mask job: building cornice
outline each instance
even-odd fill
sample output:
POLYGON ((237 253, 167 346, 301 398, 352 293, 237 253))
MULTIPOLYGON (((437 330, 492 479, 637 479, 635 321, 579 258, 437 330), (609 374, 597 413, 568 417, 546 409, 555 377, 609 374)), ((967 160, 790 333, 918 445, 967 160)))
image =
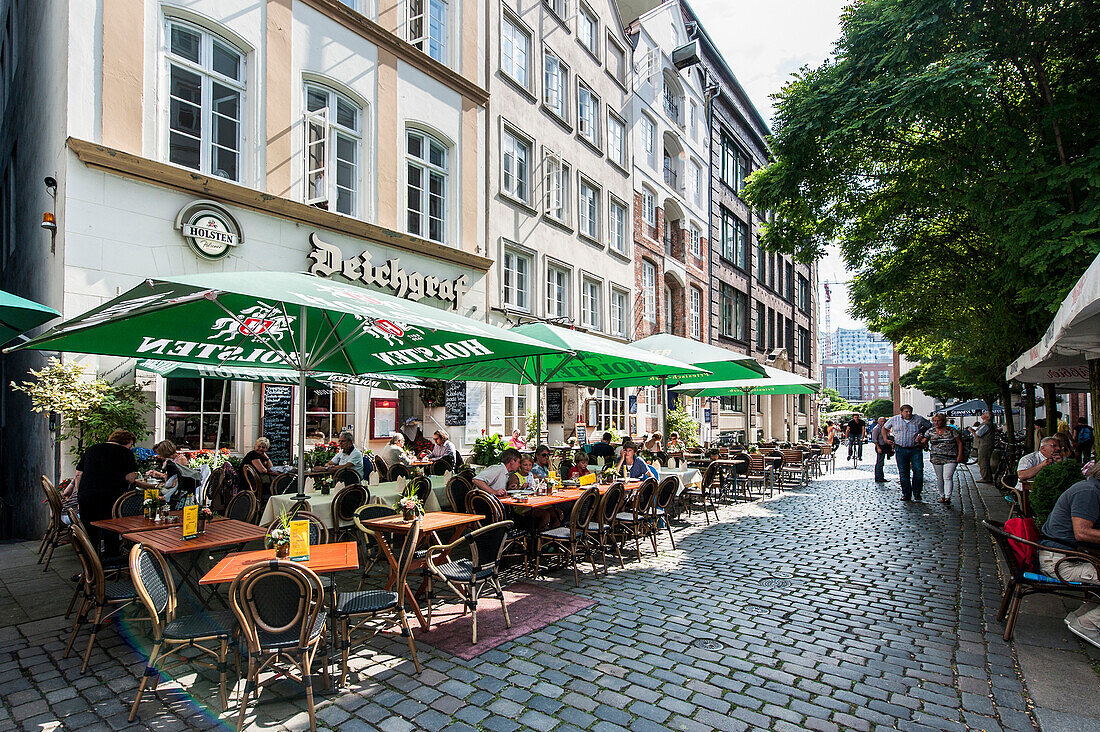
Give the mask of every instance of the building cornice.
POLYGON ((371 20, 337 0, 301 0, 307 5, 390 52, 398 58, 453 89, 480 106, 487 106, 489 97, 488 91, 447 66, 439 62, 371 20))
POLYGON ((151 160, 91 142, 71 137, 66 144, 86 166, 127 178, 176 190, 182 190, 207 198, 365 240, 369 242, 485 272, 493 265, 493 259, 450 247, 250 188, 215 177, 207 176, 192 170, 151 160))

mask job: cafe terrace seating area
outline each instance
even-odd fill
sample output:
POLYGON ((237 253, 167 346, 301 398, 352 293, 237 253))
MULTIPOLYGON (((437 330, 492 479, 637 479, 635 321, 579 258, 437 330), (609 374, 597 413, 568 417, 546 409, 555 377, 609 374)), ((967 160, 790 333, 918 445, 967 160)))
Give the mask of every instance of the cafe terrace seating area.
MULTIPOLYGON (((225 474, 216 469, 204 488, 216 511, 196 536, 185 540, 178 511, 148 519, 140 492, 126 493, 114 504, 112 518, 85 525, 73 509, 65 510, 54 486, 43 476, 42 486, 52 519, 40 545, 39 562, 46 565, 57 552, 74 551, 81 567, 69 605, 65 654, 80 654, 83 674, 104 634, 126 632, 148 655, 129 718, 156 719, 159 679, 169 678, 198 687, 191 692, 209 711, 242 728, 252 707, 278 695, 264 690, 273 685, 305 696, 311 730, 316 728, 315 697, 348 691, 376 655, 392 652, 397 640, 418 674, 423 652, 450 653, 460 662, 507 640, 507 633, 528 631, 558 619, 551 613, 535 627, 522 620, 514 630, 507 599, 520 590, 552 592, 567 598, 562 612, 576 611, 561 589, 599 580, 649 556, 676 551, 676 532, 721 521, 718 506, 771 498, 783 491, 798 489, 835 466, 829 446, 765 444, 750 452, 733 447, 653 456, 656 478, 596 480, 585 485, 552 484, 536 495, 524 490, 499 498, 475 486, 469 465, 443 475, 404 475, 372 485, 346 470, 333 490, 295 495, 294 480, 265 486, 246 479, 231 496, 224 491, 225 474), (280 526, 283 512, 307 523, 309 545, 305 555, 281 560, 264 543, 280 526), (88 529, 120 535, 125 555, 115 560, 102 561, 88 529), (427 510, 411 521, 391 508, 392 497, 415 492, 427 510), (545 511, 554 519, 543 528, 535 517, 545 511)), ((551 468, 564 476, 570 467, 572 451, 562 446, 553 449, 551 468)), ((382 478, 404 472, 381 465, 382 478)))

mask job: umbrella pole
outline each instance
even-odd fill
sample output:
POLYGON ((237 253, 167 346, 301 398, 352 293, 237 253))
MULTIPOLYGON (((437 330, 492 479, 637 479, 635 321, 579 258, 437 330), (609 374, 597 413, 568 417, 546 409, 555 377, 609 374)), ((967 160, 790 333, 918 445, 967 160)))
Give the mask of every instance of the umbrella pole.
POLYGON ((542 372, 542 356, 535 356, 536 384, 536 449, 541 445, 541 416, 542 396, 541 392, 542 388, 541 376, 542 372))
POLYGON ((304 305, 300 307, 300 327, 298 360, 299 382, 298 407, 298 454, 297 458, 298 476, 298 488, 297 499, 304 499, 305 463, 304 456, 306 408, 306 365, 305 360, 306 338, 306 309, 304 305))
POLYGON ((220 440, 222 432, 222 413, 224 413, 225 400, 226 396, 227 380, 223 380, 223 384, 218 419, 218 424, 214 451, 216 456, 220 448, 220 440))
POLYGON ((661 400, 660 419, 658 426, 658 430, 661 434, 663 439, 663 443, 667 444, 668 439, 667 428, 668 405, 667 376, 660 377, 659 395, 661 400))

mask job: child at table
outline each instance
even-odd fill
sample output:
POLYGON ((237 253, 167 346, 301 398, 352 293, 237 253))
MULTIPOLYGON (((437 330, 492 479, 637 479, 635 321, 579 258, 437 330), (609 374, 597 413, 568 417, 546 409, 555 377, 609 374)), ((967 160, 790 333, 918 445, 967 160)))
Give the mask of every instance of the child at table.
MULTIPOLYGON (((512 506, 512 512, 521 515, 529 510, 532 521, 537 531, 541 531, 560 525, 561 518, 557 510, 553 507, 546 507, 530 508, 522 506, 512 506)), ((527 487, 529 477, 534 466, 534 459, 528 455, 521 458, 518 470, 509 477, 508 491, 523 489, 527 487)))
POLYGON ((525 455, 521 459, 517 471, 510 476, 508 482, 508 491, 525 489, 526 485, 534 464, 533 458, 525 455))
POLYGON ((575 479, 591 473, 588 466, 589 456, 583 450, 576 453, 574 466, 570 470, 566 479, 575 479))

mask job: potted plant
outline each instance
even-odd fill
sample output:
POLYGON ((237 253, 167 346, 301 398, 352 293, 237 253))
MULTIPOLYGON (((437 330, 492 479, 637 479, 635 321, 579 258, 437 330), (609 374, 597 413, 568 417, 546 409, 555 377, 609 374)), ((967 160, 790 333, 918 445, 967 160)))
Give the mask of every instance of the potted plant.
POLYGON ((1043 525, 1061 494, 1076 482, 1082 480, 1081 467, 1077 460, 1068 459, 1042 468, 1035 477, 1029 492, 1029 504, 1039 526, 1043 525))
POLYGON ((279 517, 279 525, 270 531, 266 539, 265 544, 266 548, 270 548, 274 547, 276 551, 276 558, 280 559, 284 559, 289 556, 290 546, 290 527, 291 517, 284 510, 279 517))
POLYGON ((497 464, 501 462, 501 455, 507 446, 501 435, 497 434, 487 436, 483 436, 475 440, 472 458, 472 462, 477 465, 485 467, 497 464))
POLYGON ((163 507, 167 505, 165 499, 159 495, 154 498, 146 498, 143 502, 143 506, 145 518, 149 520, 159 520, 159 515, 163 507))
POLYGON ((418 520, 424 513, 424 507, 422 501, 416 496, 415 491, 410 487, 405 488, 405 491, 393 506, 395 512, 401 512, 403 521, 411 521, 418 520))
POLYGON ((208 506, 201 506, 198 511, 198 518, 197 529, 200 534, 205 532, 207 523, 212 520, 214 515, 212 509, 208 506))

